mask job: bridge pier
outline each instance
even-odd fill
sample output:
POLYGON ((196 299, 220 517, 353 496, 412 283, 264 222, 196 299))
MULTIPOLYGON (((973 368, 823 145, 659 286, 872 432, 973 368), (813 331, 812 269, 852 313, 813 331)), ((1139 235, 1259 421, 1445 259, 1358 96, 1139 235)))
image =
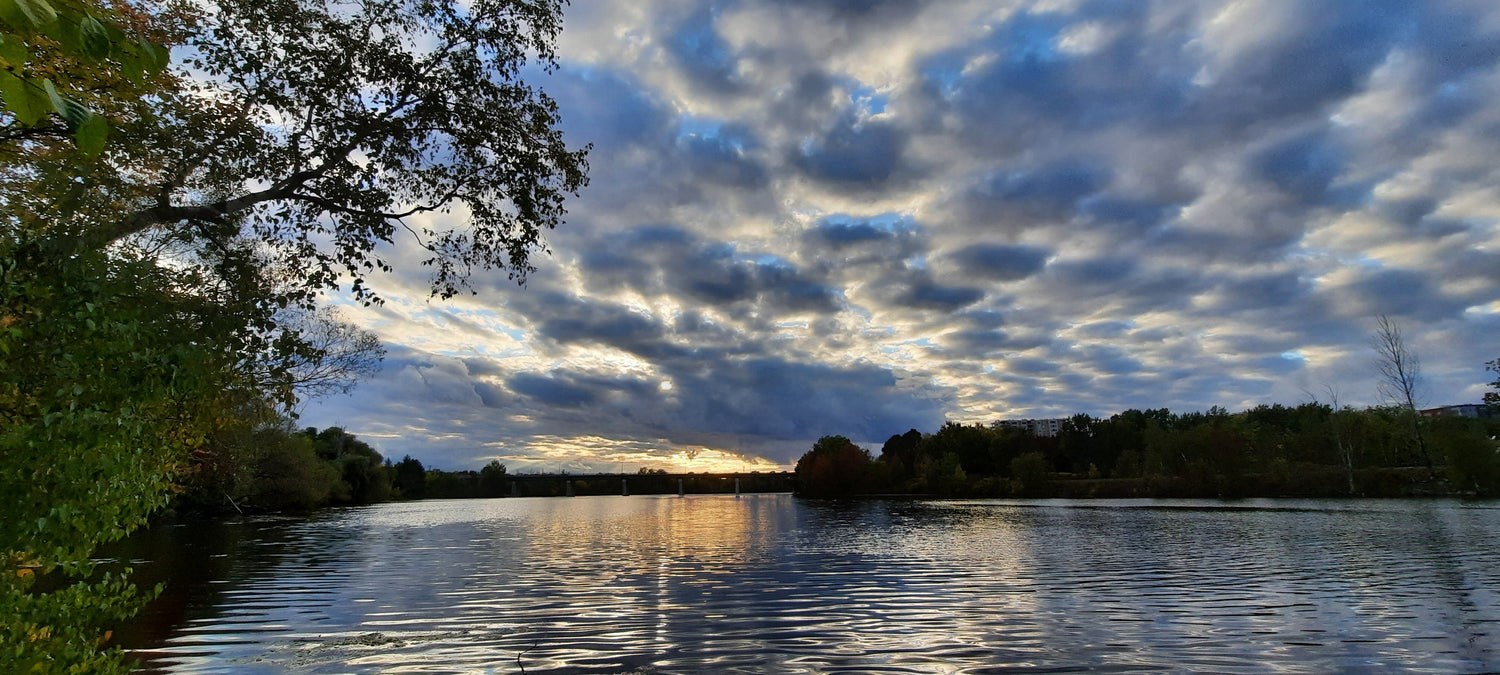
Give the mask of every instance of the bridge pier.
POLYGON ((685 493, 684 488, 683 479, 679 478, 677 482, 678 482, 678 494, 679 498, 683 497, 685 493))
POLYGON ((737 476, 734 480, 735 490, 735 496, 738 500, 741 497, 740 480, 737 476))
POLYGON ((628 479, 622 478, 621 481, 621 492, 622 496, 629 496, 628 479))
POLYGON ((573 482, 570 478, 569 480, 566 480, 566 497, 575 497, 573 482))
POLYGON ((520 497, 519 481, 510 481, 510 497, 520 497))

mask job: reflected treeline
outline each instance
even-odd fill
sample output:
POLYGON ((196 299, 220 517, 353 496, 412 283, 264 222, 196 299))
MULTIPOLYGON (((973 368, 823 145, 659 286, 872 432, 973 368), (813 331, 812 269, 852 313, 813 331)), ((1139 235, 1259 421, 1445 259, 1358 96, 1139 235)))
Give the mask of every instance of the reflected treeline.
POLYGON ((668 474, 658 469, 624 475, 510 474, 504 465, 494 460, 479 470, 446 471, 428 468, 410 455, 394 462, 340 427, 293 429, 276 425, 258 429, 244 438, 223 439, 214 453, 205 453, 181 479, 181 491, 174 500, 176 510, 201 513, 252 513, 306 511, 333 505, 362 505, 394 500, 631 494, 705 494, 747 492, 791 492, 794 482, 791 473, 705 474, 668 474))
POLYGON ((878 458, 841 436, 824 436, 796 464, 799 493, 815 496, 892 493, 958 496, 1097 497, 1155 497, 1500 495, 1500 456, 1495 439, 1500 433, 1500 420, 1455 417, 1417 418, 1407 408, 1381 407, 1360 410, 1310 403, 1293 407, 1265 405, 1234 414, 1217 407, 1205 412, 1177 414, 1166 409, 1128 410, 1105 419, 1080 414, 1065 420, 1056 436, 1038 436, 1023 428, 949 423, 930 435, 914 430, 887 439, 878 458))

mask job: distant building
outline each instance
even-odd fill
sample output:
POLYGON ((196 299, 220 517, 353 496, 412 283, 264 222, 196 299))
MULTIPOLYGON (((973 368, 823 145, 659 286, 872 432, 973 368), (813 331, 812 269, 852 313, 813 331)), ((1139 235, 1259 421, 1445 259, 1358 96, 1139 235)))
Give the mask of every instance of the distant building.
POLYGON ((1482 404, 1459 404, 1421 410, 1420 415, 1427 417, 1454 417, 1477 418, 1488 418, 1492 416, 1489 406, 1482 404))
POLYGON ((1056 418, 1054 419, 1034 419, 1002 420, 997 423, 1001 427, 1024 429, 1039 437, 1052 437, 1057 435, 1060 431, 1065 418, 1056 418))

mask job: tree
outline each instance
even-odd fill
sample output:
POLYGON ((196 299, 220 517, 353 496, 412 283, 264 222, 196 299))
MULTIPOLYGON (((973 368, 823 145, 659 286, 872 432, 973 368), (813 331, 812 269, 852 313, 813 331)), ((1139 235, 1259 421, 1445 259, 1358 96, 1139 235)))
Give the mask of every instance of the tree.
POLYGON ((394 487, 398 490, 401 497, 407 499, 420 499, 425 495, 426 479, 426 470, 420 461, 407 455, 394 465, 394 487))
POLYGON ((1044 493, 1051 474, 1051 470, 1043 454, 1039 452, 1028 452, 1010 460, 1010 470, 1013 477, 1016 492, 1025 496, 1038 496, 1044 493))
POLYGON ((340 473, 335 464, 320 459, 311 439, 304 435, 289 433, 286 428, 272 428, 258 429, 256 436, 261 453, 255 466, 255 490, 251 498, 253 505, 264 509, 302 511, 326 505, 340 486, 340 473))
POLYGON ((480 495, 488 497, 496 497, 505 495, 507 468, 497 460, 492 460, 479 471, 479 483, 480 495))
MULTIPOLYGON (((404 228, 429 252, 433 294, 448 297, 460 292, 474 269, 501 269, 523 280, 547 230, 562 222, 563 199, 586 184, 585 150, 570 150, 562 141, 554 102, 520 77, 533 58, 550 69, 562 5, 556 0, 399 1, 230 0, 204 5, 147 0, 0 0, 0 397, 0 672, 124 668, 120 656, 99 652, 102 620, 118 620, 141 596, 119 579, 90 583, 92 549, 139 526, 188 470, 244 429, 237 413, 262 407, 292 410, 298 395, 340 389, 378 356, 366 335, 338 328, 315 309, 318 292, 346 284, 362 301, 376 301, 365 275, 390 266, 374 252, 404 228), (180 46, 190 59, 167 68, 167 49, 180 46), (424 226, 406 219, 419 214, 448 215, 424 226), (45 593, 33 582, 48 573, 57 573, 45 593)), ((307 455, 288 445, 281 464, 302 466, 307 455)))
POLYGON ((1340 405, 1338 390, 1331 385, 1325 384, 1324 388, 1329 397, 1331 412, 1329 416, 1329 422, 1340 462, 1345 470, 1347 486, 1351 496, 1355 495, 1356 489, 1354 475, 1355 448, 1346 431, 1345 419, 1354 413, 1340 405))
MULTIPOLYGON (((1500 408, 1500 376, 1497 379, 1489 383, 1489 387, 1495 391, 1486 392, 1483 397, 1484 402, 1493 409, 1500 408)), ((1500 375, 1500 358, 1486 363, 1486 370, 1500 375)))
POLYGON ((893 435, 883 444, 879 459, 883 462, 892 465, 894 475, 899 476, 910 475, 913 471, 920 447, 924 436, 917 429, 910 429, 905 434, 893 435))
POLYGON ((284 382, 304 397, 319 397, 338 393, 347 394, 359 379, 374 373, 385 352, 374 334, 344 321, 336 311, 326 308, 311 310, 288 308, 275 316, 275 341, 280 343, 281 348, 268 351, 279 356, 277 360, 265 363, 262 377, 265 382, 284 382))
MULTIPOLYGON (((542 248, 542 233, 562 222, 564 197, 586 185, 586 149, 570 151, 557 128, 556 103, 520 78, 532 55, 550 70, 561 17, 560 1, 483 0, 478 2, 374 0, 354 4, 298 0, 227 0, 196 17, 186 40, 193 52, 183 65, 196 73, 152 100, 154 127, 136 132, 129 153, 104 153, 97 167, 74 167, 56 179, 90 179, 95 188, 75 201, 75 222, 51 241, 59 255, 99 249, 126 238, 149 235, 193 246, 205 259, 218 259, 241 238, 251 239, 262 259, 239 262, 276 268, 304 301, 346 275, 357 298, 374 299, 364 275, 390 266, 374 252, 403 228, 429 253, 433 293, 448 298, 464 288, 472 270, 496 268, 524 280, 533 252, 542 248), (420 214, 448 214, 441 225, 410 221, 420 214), (104 172, 126 176, 120 184, 99 181, 104 172)), ((48 189, 52 202, 36 205, 41 212, 55 211, 67 193, 48 189)))
POLYGON ((368 444, 339 427, 330 427, 320 431, 310 427, 300 433, 312 440, 319 457, 338 466, 348 495, 339 497, 336 501, 347 501, 358 504, 370 504, 388 499, 392 490, 392 472, 383 465, 381 454, 368 444))
POLYGON ((1371 342, 1376 354, 1376 366, 1379 378, 1377 385, 1380 393, 1385 399, 1404 409, 1410 419, 1410 426, 1422 460, 1430 473, 1435 470, 1422 432, 1418 402, 1421 395, 1421 369, 1419 357, 1408 348, 1400 323, 1385 315, 1380 315, 1371 342))
POLYGON ((18 263, 8 240, 0 238, 0 487, 0 667, 0 672, 46 672, 73 666, 101 672, 123 667, 121 655, 98 651, 101 622, 120 620, 143 597, 117 577, 103 584, 86 581, 93 573, 92 551, 97 545, 121 538, 165 502, 171 482, 206 448, 214 432, 237 419, 228 413, 257 396, 235 366, 241 362, 243 335, 205 311, 206 298, 182 291, 197 282, 194 274, 121 253, 109 257, 93 251, 39 270, 18 263), (44 591, 35 587, 37 577, 53 575, 44 591))
POLYGON ((871 458, 869 452, 856 445, 845 436, 823 436, 815 442, 812 449, 799 458, 795 470, 799 491, 812 496, 835 496, 853 494, 864 488, 871 458))
POLYGON ((0 125, 0 140, 32 139, 46 143, 69 139, 83 157, 95 157, 103 150, 111 124, 118 123, 118 103, 133 101, 155 89, 169 58, 162 32, 172 21, 145 22, 136 8, 124 3, 108 6, 80 0, 11 0, 0 4, 0 105, 7 118, 0 125))

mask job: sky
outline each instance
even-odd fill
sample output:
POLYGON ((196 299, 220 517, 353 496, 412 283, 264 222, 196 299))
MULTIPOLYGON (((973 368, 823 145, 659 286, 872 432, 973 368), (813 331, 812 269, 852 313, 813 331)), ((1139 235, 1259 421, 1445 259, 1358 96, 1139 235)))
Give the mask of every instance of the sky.
POLYGON ((556 71, 527 76, 556 99, 569 145, 591 143, 590 178, 523 287, 499 273, 473 279, 474 296, 432 300, 421 252, 405 241, 386 251, 399 272, 373 281, 386 304, 365 309, 336 296, 345 318, 376 333, 389 351, 380 371, 349 394, 307 402, 301 424, 344 427, 395 459, 408 454, 441 469, 473 469, 497 458, 513 471, 768 470, 787 468, 821 435, 843 434, 875 452, 890 435, 942 425, 1166 407, 1178 412, 1330 399, 1359 406, 1379 403, 1371 335, 1380 314, 1396 319, 1421 362, 1426 405, 1479 402, 1493 376, 1483 368, 1500 351, 1500 2, 1110 1, 577 0, 566 8, 556 71))

